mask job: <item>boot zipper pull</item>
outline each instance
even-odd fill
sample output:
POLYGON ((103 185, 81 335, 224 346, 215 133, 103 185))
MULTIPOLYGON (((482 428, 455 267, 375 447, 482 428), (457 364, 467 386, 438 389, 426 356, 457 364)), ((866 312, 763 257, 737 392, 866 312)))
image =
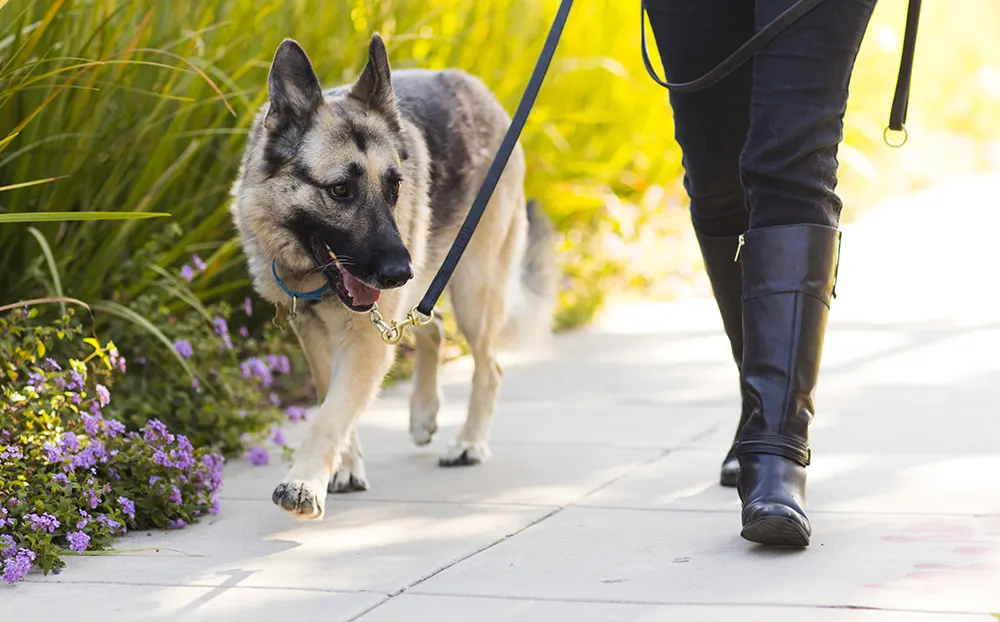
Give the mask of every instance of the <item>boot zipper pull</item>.
POLYGON ((744 236, 745 235, 741 234, 738 239, 738 245, 735 256, 733 261, 735 262, 738 260, 740 252, 745 242, 744 236))

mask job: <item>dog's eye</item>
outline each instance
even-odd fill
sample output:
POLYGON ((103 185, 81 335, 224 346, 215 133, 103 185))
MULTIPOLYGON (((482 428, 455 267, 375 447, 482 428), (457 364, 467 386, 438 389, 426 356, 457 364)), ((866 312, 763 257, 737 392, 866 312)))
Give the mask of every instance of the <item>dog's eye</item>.
POLYGON ((346 184, 336 184, 329 187, 328 191, 331 196, 336 199, 346 199, 350 197, 350 190, 346 184))
POLYGON ((394 193, 398 194, 400 191, 402 183, 402 179, 397 179, 393 181, 393 185, 392 188, 394 193))

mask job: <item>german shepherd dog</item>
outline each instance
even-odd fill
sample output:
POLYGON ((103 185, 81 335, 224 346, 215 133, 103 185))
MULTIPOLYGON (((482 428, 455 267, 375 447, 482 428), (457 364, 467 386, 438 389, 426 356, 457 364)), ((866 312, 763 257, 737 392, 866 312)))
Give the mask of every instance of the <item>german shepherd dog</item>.
MULTIPOLYGON (((323 516, 326 493, 368 489, 355 423, 375 396, 393 361, 393 348, 384 343, 366 313, 376 304, 386 320, 402 320, 422 296, 460 228, 511 120, 483 82, 460 70, 390 70, 386 47, 377 33, 371 38, 366 66, 354 83, 324 91, 304 50, 293 40, 282 41, 274 56, 268 78, 268 100, 253 121, 230 205, 256 292, 272 303, 288 306, 291 300, 274 276, 294 291, 305 292, 329 285, 329 293, 318 301, 299 300, 291 325, 307 358, 320 403, 311 413, 308 435, 271 499, 298 519, 317 519, 323 516)), ((476 465, 490 456, 488 441, 502 379, 495 352, 512 337, 518 343, 549 335, 557 283, 552 227, 542 212, 524 199, 525 159, 518 143, 447 290, 458 326, 470 346, 475 366, 465 426, 439 459, 440 466, 476 465)), ((415 360, 409 429, 413 442, 422 446, 433 440, 442 396, 437 378, 444 330, 438 313, 435 320, 414 330, 415 360)))

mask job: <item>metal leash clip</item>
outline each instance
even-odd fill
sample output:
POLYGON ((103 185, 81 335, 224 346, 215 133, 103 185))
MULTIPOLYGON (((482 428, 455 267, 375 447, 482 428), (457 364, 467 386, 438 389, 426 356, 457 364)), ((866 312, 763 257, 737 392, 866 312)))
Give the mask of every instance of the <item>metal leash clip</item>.
POLYGON ((435 318, 433 310, 430 315, 425 316, 414 307, 409 311, 405 319, 400 322, 392 321, 391 323, 387 323, 380 314, 376 302, 369 312, 369 318, 374 326, 378 329, 384 342, 389 345, 395 345, 401 342, 405 334, 405 330, 407 326, 420 326, 428 324, 435 318))

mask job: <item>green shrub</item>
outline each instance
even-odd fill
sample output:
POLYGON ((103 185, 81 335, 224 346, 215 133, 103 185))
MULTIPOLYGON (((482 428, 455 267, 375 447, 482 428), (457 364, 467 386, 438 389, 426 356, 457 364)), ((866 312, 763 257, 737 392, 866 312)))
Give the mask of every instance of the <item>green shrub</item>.
POLYGON ((120 380, 116 399, 107 412, 136 429, 156 417, 178 433, 185 434, 197 447, 211 447, 230 456, 271 436, 274 426, 285 419, 281 398, 312 401, 313 396, 295 392, 303 376, 309 377, 296 341, 266 322, 252 322, 261 315, 271 318, 274 310, 258 303, 256 310, 250 297, 235 309, 225 302, 203 305, 191 291, 216 268, 195 254, 175 273, 157 269, 145 277, 143 269, 154 265, 151 260, 171 238, 165 234, 163 240, 148 244, 115 272, 116 290, 124 290, 128 283, 146 283, 146 287, 126 306, 99 303, 94 310, 101 315, 116 314, 114 338, 129 362, 129 373, 120 380))
POLYGON ((216 494, 221 484, 222 455, 205 448, 194 448, 187 436, 172 433, 162 422, 152 418, 138 431, 126 431, 125 424, 102 413, 118 399, 110 391, 123 379, 126 362, 113 343, 86 337, 73 309, 50 325, 36 325, 37 310, 17 310, 0 318, 0 359, 3 363, 3 383, 0 398, 0 552, 4 580, 14 584, 35 564, 47 573, 64 565, 59 556, 68 550, 79 553, 107 548, 114 537, 130 529, 179 528, 219 509, 216 494))

